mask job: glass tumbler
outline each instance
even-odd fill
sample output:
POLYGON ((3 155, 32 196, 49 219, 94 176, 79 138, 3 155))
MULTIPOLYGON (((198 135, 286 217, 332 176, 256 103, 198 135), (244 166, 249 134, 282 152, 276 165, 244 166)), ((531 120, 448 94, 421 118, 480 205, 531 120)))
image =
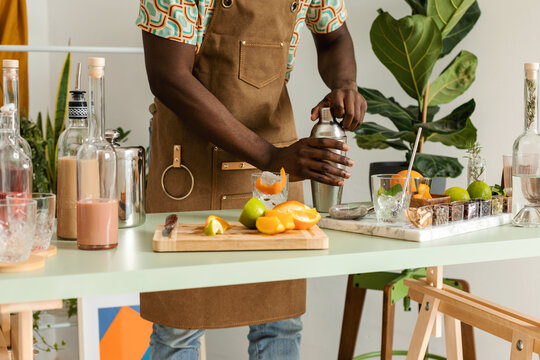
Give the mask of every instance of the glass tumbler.
MULTIPOLYGON (((36 225, 34 241, 32 248, 33 251, 48 249, 54 230, 54 223, 56 204, 56 196, 51 193, 32 193, 31 198, 36 201, 37 205, 36 216, 36 225)), ((11 195, 6 198, 10 199, 20 199, 30 196, 27 194, 19 194, 17 195, 11 195)))
POLYGON ((405 211, 409 208, 411 196, 411 191, 413 180, 411 177, 405 188, 406 177, 389 174, 381 174, 379 175, 372 175, 371 179, 372 183, 373 203, 377 219, 379 223, 388 223, 403 224, 405 219, 405 211))
POLYGON ((36 222, 36 214, 37 204, 36 200, 25 198, 0 199, 0 262, 9 262, 24 261, 29 257, 34 241, 36 222))
POLYGON ((263 202, 267 209, 271 209, 277 205, 287 201, 288 196, 289 178, 289 174, 286 174, 286 179, 284 187, 281 183, 281 177, 279 173, 265 172, 260 173, 255 173, 251 175, 251 181, 253 189, 253 197, 255 197, 263 202))

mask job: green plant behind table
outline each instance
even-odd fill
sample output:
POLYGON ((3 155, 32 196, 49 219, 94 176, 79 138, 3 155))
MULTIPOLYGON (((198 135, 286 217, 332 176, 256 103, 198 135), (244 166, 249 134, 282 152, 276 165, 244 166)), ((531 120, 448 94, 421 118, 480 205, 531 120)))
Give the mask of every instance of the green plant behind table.
MULTIPOLYGON (((477 64, 477 56, 467 51, 461 51, 446 67, 435 80, 430 82, 430 77, 435 64, 454 49, 457 44, 468 34, 480 16, 480 9, 476 0, 405 0, 412 8, 412 15, 396 20, 389 13, 379 10, 379 14, 373 23, 370 32, 370 38, 373 51, 377 57, 393 75, 401 87, 417 103, 406 107, 401 105, 392 97, 387 97, 377 90, 361 87, 357 88, 367 101, 368 113, 382 115, 392 122, 396 129, 390 129, 371 121, 366 121, 356 132, 357 145, 364 149, 379 149, 392 148, 403 151, 409 159, 418 129, 423 128, 423 142, 437 142, 460 149, 467 149, 468 144, 476 142, 477 131, 470 119, 476 105, 473 99, 460 105, 448 114, 436 119, 441 105, 450 103, 465 92, 474 81, 477 64), (426 100, 426 114, 422 114, 426 100)), ((415 159, 414 168, 425 176, 458 177, 464 168, 456 158, 424 153, 421 148, 415 159)))
POLYGON ((51 192, 56 193, 57 189, 56 183, 57 179, 57 153, 58 139, 60 134, 64 129, 67 116, 68 99, 71 63, 71 54, 68 53, 64 62, 57 89, 54 123, 47 111, 45 130, 43 126, 42 113, 38 113, 37 119, 35 123, 27 118, 21 118, 21 134, 29 143, 32 150, 32 158, 34 175, 33 186, 33 192, 51 192))

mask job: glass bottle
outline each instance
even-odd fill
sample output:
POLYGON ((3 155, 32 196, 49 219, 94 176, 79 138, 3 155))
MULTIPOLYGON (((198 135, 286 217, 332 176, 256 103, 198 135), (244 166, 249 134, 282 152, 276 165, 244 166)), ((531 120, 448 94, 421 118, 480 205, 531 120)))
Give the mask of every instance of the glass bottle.
POLYGON ((28 194, 31 198, 32 188, 32 179, 33 171, 31 159, 16 145, 14 132, 15 112, 4 106, 0 112, 0 199, 5 199, 7 195, 15 195, 28 194))
POLYGON ((517 226, 532 227, 540 226, 540 136, 538 130, 538 77, 539 63, 525 63, 525 78, 524 82, 525 110, 524 132, 515 140, 513 147, 513 181, 512 210, 515 215, 512 223, 517 226))
POLYGON ((22 148, 24 153, 31 159, 32 157, 32 152, 29 144, 20 134, 20 118, 19 95, 19 60, 4 59, 3 62, 3 104, 14 104, 15 108, 15 120, 13 124, 14 129, 14 137, 16 144, 22 148))
POLYGON ((78 65, 75 90, 70 91, 71 99, 68 104, 68 123, 66 128, 60 135, 58 141, 58 163, 57 167, 58 171, 57 190, 57 235, 65 239, 77 239, 77 182, 76 161, 77 151, 82 144, 84 139, 88 137, 88 106, 85 97, 86 92, 80 89, 81 64, 78 65))
POLYGON ((80 249, 91 250, 108 249, 116 247, 118 242, 118 201, 115 194, 116 182, 116 155, 114 149, 104 137, 105 121, 104 76, 105 58, 88 58, 89 86, 88 116, 89 126, 89 134, 77 151, 77 242, 80 249))

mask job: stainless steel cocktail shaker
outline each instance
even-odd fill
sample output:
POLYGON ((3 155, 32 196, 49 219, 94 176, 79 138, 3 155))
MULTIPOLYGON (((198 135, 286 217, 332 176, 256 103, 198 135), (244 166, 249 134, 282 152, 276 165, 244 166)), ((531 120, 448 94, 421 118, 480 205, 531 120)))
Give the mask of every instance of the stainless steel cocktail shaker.
POLYGON ((144 206, 144 187, 146 171, 145 170, 145 149, 141 146, 121 146, 116 141, 120 134, 117 130, 107 130, 105 134, 106 139, 113 145, 117 156, 117 173, 116 192, 119 203, 119 228, 125 228, 137 226, 144 224, 146 216, 144 206))
MULTIPOLYGON (((320 212, 328 212, 331 206, 342 203, 341 202, 343 186, 333 186, 324 184, 311 180, 312 196, 315 208, 320 212)), ((322 108, 320 118, 313 128, 311 133, 311 137, 322 138, 330 138, 347 143, 347 138, 345 132, 342 127, 331 114, 330 108, 322 108)), ((333 149, 332 151, 341 155, 346 155, 346 152, 341 150, 333 149)), ((331 164, 341 169, 345 169, 345 166, 340 164, 332 163, 331 164)))

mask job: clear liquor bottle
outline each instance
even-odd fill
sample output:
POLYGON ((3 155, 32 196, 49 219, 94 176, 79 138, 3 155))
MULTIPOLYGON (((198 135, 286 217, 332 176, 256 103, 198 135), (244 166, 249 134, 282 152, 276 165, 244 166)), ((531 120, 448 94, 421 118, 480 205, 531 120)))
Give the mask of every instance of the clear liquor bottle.
POLYGON ((68 104, 68 122, 66 128, 60 135, 58 141, 58 154, 57 207, 57 235, 65 239, 77 239, 77 183, 76 160, 77 153, 84 140, 88 137, 88 106, 85 97, 86 92, 80 89, 81 64, 79 62, 77 72, 75 90, 70 91, 71 99, 68 104))
POLYGON ((118 243, 118 201, 116 197, 116 155, 112 146, 105 138, 105 111, 104 78, 105 58, 88 58, 89 90, 88 109, 89 135, 80 147, 77 153, 77 242, 79 249, 91 250, 110 249, 116 247, 118 243))
POLYGON ((21 148, 17 146, 14 140, 15 136, 14 132, 15 112, 7 109, 5 105, 0 112, 0 199, 5 199, 7 195, 15 195, 20 196, 26 194, 31 198, 32 188, 32 183, 33 169, 31 159, 25 155, 21 148))
POLYGON ((5 59, 3 62, 3 104, 14 104, 15 108, 15 120, 13 124, 14 129, 14 139, 16 143, 31 160, 32 156, 32 152, 29 144, 20 134, 20 116, 19 93, 19 64, 18 60, 5 59))
POLYGON ((512 223, 517 226, 528 227, 535 227, 540 226, 540 135, 538 129, 538 72, 540 67, 538 63, 525 63, 524 96, 525 96, 524 113, 524 131, 515 141, 513 147, 513 177, 512 210, 515 215, 512 223))

